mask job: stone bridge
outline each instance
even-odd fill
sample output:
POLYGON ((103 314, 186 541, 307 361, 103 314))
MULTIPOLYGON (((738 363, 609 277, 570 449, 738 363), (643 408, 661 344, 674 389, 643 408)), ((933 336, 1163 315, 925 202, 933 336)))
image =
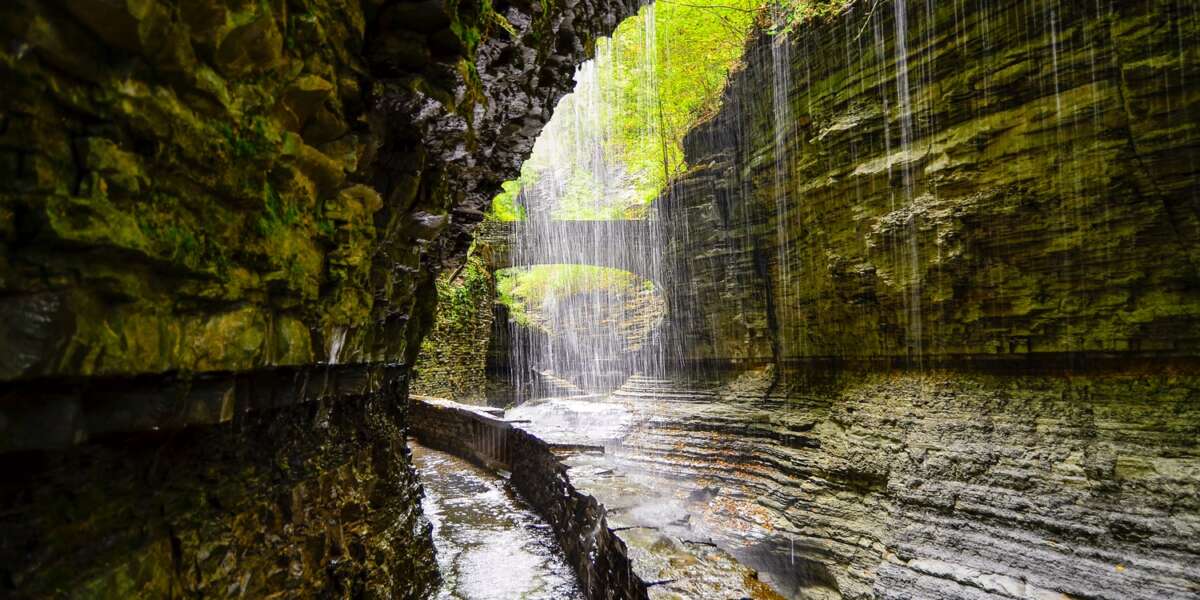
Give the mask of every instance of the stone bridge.
POLYGON ((528 222, 485 222, 475 232, 476 243, 488 248, 482 252, 496 269, 547 264, 575 264, 608 267, 628 271, 654 281, 661 271, 655 263, 656 257, 662 254, 649 251, 660 243, 652 222, 644 220, 610 220, 606 221, 552 221, 531 226, 528 222))

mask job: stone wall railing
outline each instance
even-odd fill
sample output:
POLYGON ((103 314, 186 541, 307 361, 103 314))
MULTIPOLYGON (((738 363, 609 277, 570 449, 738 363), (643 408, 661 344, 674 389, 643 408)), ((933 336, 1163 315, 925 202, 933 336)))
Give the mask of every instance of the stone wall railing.
POLYGON ((411 400, 409 416, 410 431, 425 445, 463 457, 493 469, 501 469, 511 473, 510 481, 519 494, 551 525, 568 561, 575 571, 584 594, 590 600, 647 599, 647 585, 633 570, 626 546, 607 525, 605 509, 595 498, 577 491, 570 482, 565 466, 555 455, 550 444, 506 422, 471 408, 446 401, 415 399, 411 400))

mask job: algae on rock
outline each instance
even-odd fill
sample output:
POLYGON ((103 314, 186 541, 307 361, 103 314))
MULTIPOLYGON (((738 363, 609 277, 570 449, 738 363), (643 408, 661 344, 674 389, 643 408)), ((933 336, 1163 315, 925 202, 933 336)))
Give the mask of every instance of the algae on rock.
POLYGON ((480 209, 515 171, 594 36, 606 34, 634 8, 624 0, 593 0, 564 4, 367 0, 13 0, 0 16, 0 331, 0 459, 7 467, 0 487, 6 535, 0 542, 0 595, 44 597, 67 587, 113 597, 168 594, 417 597, 429 594, 436 576, 403 443, 408 369, 433 321, 437 274, 463 261, 480 209))

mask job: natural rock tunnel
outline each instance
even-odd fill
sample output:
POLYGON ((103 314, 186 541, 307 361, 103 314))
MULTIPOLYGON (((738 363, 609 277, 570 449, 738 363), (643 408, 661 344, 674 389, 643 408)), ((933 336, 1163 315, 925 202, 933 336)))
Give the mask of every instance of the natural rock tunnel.
POLYGON ((462 262, 473 229, 501 181, 510 178, 595 42, 638 8, 633 2, 414 2, 390 0, 148 0, 16 0, 0 9, 0 393, 0 505, 0 597, 425 597, 439 582, 417 481, 405 452, 407 382, 422 339, 433 324, 437 273, 462 262))
MULTIPOLYGON (((509 474, 488 493, 520 492, 584 598, 1052 599, 1190 599, 1200 596, 1200 8, 1196 0, 1066 3, 1053 0, 797 0, 640 5, 626 1, 261 0, 10 0, 0 14, 0 598, 432 598, 451 569, 440 563, 420 482, 410 460, 409 436, 509 474), (555 130, 545 202, 527 222, 503 222, 493 199, 522 169, 551 113, 574 123, 555 130), (532 279, 522 288, 496 271, 540 264, 618 268, 648 280, 532 279), (496 385, 509 412, 409 397, 415 392, 482 404, 496 385), (533 366, 555 381, 532 391, 501 377, 533 366), (573 214, 646 214, 645 220, 547 220, 557 207, 573 214), (635 13, 641 28, 624 41, 602 41, 635 13), (649 196, 620 185, 662 171, 649 196), (725 52, 729 63, 707 71, 693 61, 725 52), (632 85, 653 101, 615 103, 632 85), (646 299, 661 291, 665 311, 646 311, 646 299), (557 104, 575 85, 579 103, 557 104)), ((510 561, 502 544, 484 558, 510 561)))

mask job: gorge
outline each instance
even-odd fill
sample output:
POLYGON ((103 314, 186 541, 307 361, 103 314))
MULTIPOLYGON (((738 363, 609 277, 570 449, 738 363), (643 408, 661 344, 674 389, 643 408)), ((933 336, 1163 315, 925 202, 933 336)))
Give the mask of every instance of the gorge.
POLYGON ((1183 599, 1200 597, 1200 9, 1195 0, 873 0, 730 2, 290 0, 15 0, 0 13, 0 166, 0 469, 0 597, 641 598, 1183 599), (662 98, 708 98, 675 123, 662 98), (508 568, 542 573, 530 586, 500 585, 508 568), (731 42, 697 46, 709 23, 731 42), (492 580, 462 571, 476 551, 492 580))

